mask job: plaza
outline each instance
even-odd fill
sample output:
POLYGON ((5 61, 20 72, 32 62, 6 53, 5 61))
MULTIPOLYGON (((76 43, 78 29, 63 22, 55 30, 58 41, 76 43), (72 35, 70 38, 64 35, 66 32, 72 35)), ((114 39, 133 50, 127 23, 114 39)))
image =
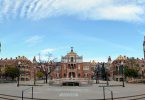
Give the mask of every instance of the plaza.
MULTIPOLYGON (((85 86, 80 87, 76 86, 49 86, 49 84, 42 84, 39 86, 33 86, 33 96, 34 100, 103 100, 104 98, 103 91, 103 87, 101 86, 106 86, 105 81, 100 81, 100 83, 105 83, 103 84, 96 84, 85 86)), ((112 91, 114 100, 132 100, 130 99, 144 100, 145 95, 141 95, 141 94, 144 94, 145 93, 145 89, 144 84, 125 84, 125 87, 120 86, 123 84, 120 82, 110 81, 109 84, 110 85, 109 87, 105 87, 105 96, 106 100, 108 99, 106 98, 111 98, 111 94, 110 91, 112 91), (129 96, 134 96, 136 97, 127 97, 129 96), (136 96, 136 95, 140 95, 142 96, 136 96), (143 98, 141 99, 136 99, 138 98, 143 98)), ((17 87, 16 83, 8 83, 6 84, 0 84, 0 98, 1 98, 0 100, 5 100, 7 99, 2 99, 1 97, 11 98, 11 100, 22 100, 21 98, 22 96, 22 90, 29 88, 31 88, 31 86, 21 86, 17 87), (11 97, 3 96, 2 94, 14 96, 19 96, 17 97, 11 97)), ((23 100, 29 100, 31 100, 30 99, 32 95, 31 93, 32 93, 31 89, 24 92, 24 97, 28 97, 26 98, 28 99, 24 98, 23 100)), ((27 85, 29 84, 27 83, 26 83, 27 85)))
POLYGON ((145 100, 145 0, 0 0, 0 100, 145 100))

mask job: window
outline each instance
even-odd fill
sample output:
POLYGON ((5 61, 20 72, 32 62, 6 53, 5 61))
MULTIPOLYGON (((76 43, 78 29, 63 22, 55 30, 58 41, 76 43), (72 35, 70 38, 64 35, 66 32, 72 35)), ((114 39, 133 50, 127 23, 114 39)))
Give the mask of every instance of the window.
POLYGON ((69 69, 74 69, 74 65, 72 64, 71 63, 71 68, 69 69))
POLYGON ((72 56, 71 58, 71 62, 74 62, 74 58, 72 56))
POLYGON ((64 70, 66 70, 66 65, 64 65, 64 70))
POLYGON ((78 65, 78 70, 80 70, 80 65, 78 65))
POLYGON ((56 71, 59 71, 59 67, 57 65, 56 71))
POLYGON ((120 78, 120 81, 123 81, 123 78, 120 78))
POLYGON ((66 74, 64 72, 64 78, 66 78, 66 74))
POLYGON ((116 81, 118 81, 118 78, 116 78, 116 81))
POLYGON ((83 70, 89 70, 89 66, 85 66, 84 65, 83 70))
POLYGON ((80 72, 78 75, 78 78, 80 78, 80 72))

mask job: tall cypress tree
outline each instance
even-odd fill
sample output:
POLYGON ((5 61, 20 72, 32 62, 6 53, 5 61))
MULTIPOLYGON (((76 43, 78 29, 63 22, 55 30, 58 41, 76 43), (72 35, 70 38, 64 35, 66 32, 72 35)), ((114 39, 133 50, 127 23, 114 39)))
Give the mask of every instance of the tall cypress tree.
POLYGON ((106 73, 105 68, 105 64, 103 62, 101 71, 102 75, 102 79, 105 80, 106 80, 106 73))

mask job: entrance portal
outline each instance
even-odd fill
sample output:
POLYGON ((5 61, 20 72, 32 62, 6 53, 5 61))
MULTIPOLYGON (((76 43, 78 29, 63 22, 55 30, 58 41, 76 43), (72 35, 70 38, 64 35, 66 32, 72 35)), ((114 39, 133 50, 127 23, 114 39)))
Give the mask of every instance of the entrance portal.
POLYGON ((77 82, 66 82, 61 85, 65 86, 79 86, 79 83, 77 82))
POLYGON ((75 78, 75 73, 74 72, 70 72, 69 74, 69 78, 75 78))

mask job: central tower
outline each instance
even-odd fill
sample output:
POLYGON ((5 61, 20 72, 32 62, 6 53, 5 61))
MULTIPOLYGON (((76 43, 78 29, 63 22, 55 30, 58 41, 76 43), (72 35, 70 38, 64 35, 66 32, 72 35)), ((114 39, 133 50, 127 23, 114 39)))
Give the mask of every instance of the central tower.
POLYGON ((82 72, 83 68, 83 60, 82 56, 78 56, 74 51, 72 46, 71 49, 72 50, 68 53, 67 54, 67 55, 62 57, 61 60, 62 68, 61 66, 61 71, 62 73, 61 74, 62 78, 71 78, 69 79, 79 78, 83 77, 83 72, 82 74, 83 70, 82 72))

